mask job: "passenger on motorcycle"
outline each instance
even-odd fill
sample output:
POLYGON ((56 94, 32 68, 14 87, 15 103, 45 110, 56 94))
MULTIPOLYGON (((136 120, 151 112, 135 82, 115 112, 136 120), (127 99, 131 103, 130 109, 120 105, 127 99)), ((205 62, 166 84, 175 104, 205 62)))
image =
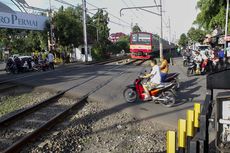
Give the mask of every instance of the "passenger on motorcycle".
POLYGON ((150 79, 147 83, 143 84, 143 86, 145 93, 145 100, 150 100, 151 98, 149 92, 151 90, 157 86, 159 84, 160 84, 161 81, 160 68, 157 64, 157 61, 155 59, 151 59, 150 64, 152 68, 150 73, 149 74, 145 74, 145 76, 141 76, 141 78, 150 78, 150 79))
POLYGON ((201 66, 202 70, 201 68, 201 73, 203 73, 205 69, 206 65, 207 67, 208 61, 208 50, 202 50, 204 51, 200 51, 200 54, 202 58, 202 62, 201 66))
POLYGON ((160 67, 161 73, 161 81, 164 82, 167 77, 168 72, 169 68, 169 66, 167 60, 163 57, 160 59, 161 63, 160 67))

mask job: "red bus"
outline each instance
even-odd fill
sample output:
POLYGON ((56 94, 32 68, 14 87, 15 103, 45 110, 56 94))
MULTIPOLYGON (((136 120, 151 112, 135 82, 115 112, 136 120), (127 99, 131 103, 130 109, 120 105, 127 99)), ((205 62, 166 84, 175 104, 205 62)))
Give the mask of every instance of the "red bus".
POLYGON ((151 33, 143 32, 134 32, 136 33, 131 33, 130 38, 130 46, 131 58, 138 59, 150 59, 150 58, 152 55, 153 51, 152 44, 152 40, 153 38, 151 33))

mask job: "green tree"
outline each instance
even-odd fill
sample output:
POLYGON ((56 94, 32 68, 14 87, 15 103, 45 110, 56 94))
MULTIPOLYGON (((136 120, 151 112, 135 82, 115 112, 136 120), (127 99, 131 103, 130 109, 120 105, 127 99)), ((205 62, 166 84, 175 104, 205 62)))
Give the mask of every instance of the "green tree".
POLYGON ((184 34, 181 34, 178 44, 183 47, 185 47, 188 43, 188 39, 186 35, 187 34, 182 33, 184 34))
MULTIPOLYGON (((106 13, 101 9, 99 9, 97 13, 93 16, 91 20, 91 24, 95 25, 98 31, 98 39, 99 39, 97 43, 93 46, 92 51, 92 56, 97 59, 102 58, 106 58, 108 54, 108 46, 112 43, 108 40, 110 28, 109 30, 108 25, 109 20, 108 16, 108 13, 106 13)), ((91 37, 95 39, 95 33, 91 33, 91 37)))
POLYGON ((58 12, 55 13, 51 24, 53 25, 53 29, 55 36, 56 41, 58 44, 59 45, 69 47, 77 47, 81 44, 83 43, 83 33, 82 28, 83 30, 81 19, 81 11, 80 7, 74 8, 69 7, 65 9, 64 10, 62 6, 58 11, 58 12))
POLYGON ((141 30, 137 23, 136 24, 133 28, 132 26, 132 32, 141 32, 141 30))
POLYGON ((222 30, 223 29, 224 29, 225 24, 226 0, 199 0, 197 3, 197 7, 200 11, 196 18, 196 19, 194 22, 194 24, 198 24, 198 25, 206 30, 211 31, 217 26, 220 26, 222 30))
POLYGON ((204 31, 200 29, 196 29, 193 27, 191 28, 190 29, 187 34, 187 35, 190 41, 191 39, 191 42, 196 43, 197 42, 202 43, 204 39, 205 35, 205 32, 204 31))

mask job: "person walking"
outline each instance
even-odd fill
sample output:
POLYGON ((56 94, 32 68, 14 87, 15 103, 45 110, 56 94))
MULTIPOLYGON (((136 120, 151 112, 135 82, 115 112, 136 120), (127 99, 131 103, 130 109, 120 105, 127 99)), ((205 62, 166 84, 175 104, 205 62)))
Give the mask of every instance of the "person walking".
POLYGON ((48 56, 49 68, 54 70, 54 56, 52 52, 49 52, 48 56))

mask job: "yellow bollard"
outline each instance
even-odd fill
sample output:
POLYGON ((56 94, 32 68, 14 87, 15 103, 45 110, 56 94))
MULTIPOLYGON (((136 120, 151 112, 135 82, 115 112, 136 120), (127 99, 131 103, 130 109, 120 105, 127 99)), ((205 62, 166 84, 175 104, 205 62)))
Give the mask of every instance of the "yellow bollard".
POLYGON ((178 153, 183 153, 185 152, 186 138, 186 120, 182 119, 179 119, 178 122, 178 153))
POLYGON ((176 153, 176 135, 175 131, 167 131, 167 153, 176 153))
POLYGON ((201 111, 201 107, 200 103, 195 103, 194 106, 194 126, 196 130, 194 131, 197 132, 199 127, 200 127, 199 120, 200 113, 201 111))
POLYGON ((190 142, 192 138, 194 135, 194 110, 187 110, 187 150, 190 150, 190 142))

